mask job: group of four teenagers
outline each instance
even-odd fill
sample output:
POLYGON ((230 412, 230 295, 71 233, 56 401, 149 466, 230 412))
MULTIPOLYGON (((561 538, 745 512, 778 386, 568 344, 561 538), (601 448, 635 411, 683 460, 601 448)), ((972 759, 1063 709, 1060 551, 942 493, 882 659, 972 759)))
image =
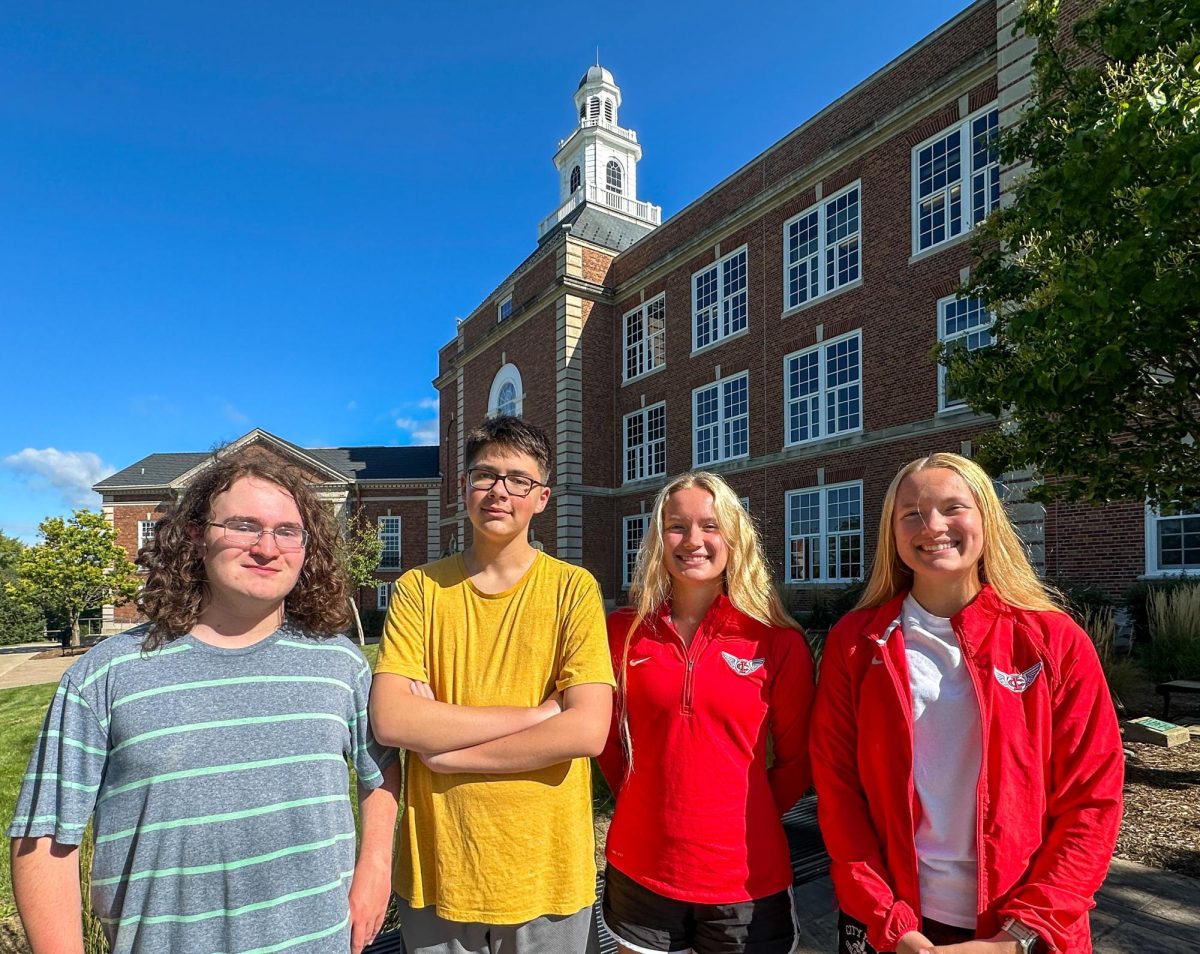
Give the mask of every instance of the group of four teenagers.
POLYGON ((813 783, 840 914, 837 949, 846 954, 1001 954, 1091 950, 1088 914, 1112 853, 1121 811, 1122 757, 1116 721, 1094 648, 1038 581, 984 471, 961 456, 935 453, 904 466, 885 494, 874 563, 858 606, 829 632, 814 690, 814 660, 802 631, 782 606, 753 523, 729 485, 711 472, 683 473, 657 493, 634 569, 628 606, 607 616, 592 576, 531 546, 528 525, 550 503, 550 441, 524 420, 499 416, 467 434, 460 496, 474 532, 466 550, 404 573, 392 592, 374 677, 334 624, 344 587, 331 560, 329 520, 305 483, 270 460, 233 454, 160 525, 141 606, 152 623, 85 657, 65 675, 33 754, 12 825, 14 893, 36 954, 74 953, 80 925, 65 869, 90 815, 98 848, 92 870, 93 903, 114 951, 359 951, 376 936, 387 901, 391 832, 401 817, 392 877, 406 950, 414 954, 567 954, 589 950, 594 892, 591 756, 596 756, 617 802, 606 842, 603 927, 626 953, 789 954, 800 945, 783 815, 813 783), (346 784, 322 775, 344 758, 358 770, 363 829, 356 863, 346 784), (402 796, 396 750, 405 750, 402 796))

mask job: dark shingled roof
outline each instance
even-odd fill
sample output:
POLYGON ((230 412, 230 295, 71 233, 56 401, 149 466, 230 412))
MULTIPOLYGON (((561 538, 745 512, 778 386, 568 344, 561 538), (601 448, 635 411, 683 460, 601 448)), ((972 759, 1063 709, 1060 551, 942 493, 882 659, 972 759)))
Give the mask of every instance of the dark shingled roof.
MULTIPOLYGON (((619 252, 623 251, 654 228, 650 225, 637 222, 622 216, 612 214, 586 201, 561 221, 559 228, 569 223, 572 236, 619 252)), ((558 233, 558 229, 551 229, 541 239, 542 244, 558 233)))
MULTIPOLYGON (((305 453, 352 480, 394 480, 417 479, 435 480, 439 478, 439 448, 435 445, 401 447, 380 446, 303 449, 305 453)), ((99 492, 109 489, 131 487, 159 487, 164 486, 209 458, 212 454, 202 453, 169 453, 153 454, 95 484, 93 489, 99 492)))

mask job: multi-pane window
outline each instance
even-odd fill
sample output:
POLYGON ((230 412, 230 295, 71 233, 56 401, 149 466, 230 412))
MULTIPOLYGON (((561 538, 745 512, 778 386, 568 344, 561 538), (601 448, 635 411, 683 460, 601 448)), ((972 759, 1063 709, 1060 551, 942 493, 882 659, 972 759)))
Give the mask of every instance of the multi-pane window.
POLYGON ((664 402, 639 410, 624 417, 624 480, 629 481, 665 474, 665 450, 666 416, 664 402))
POLYGON ((693 393, 693 430, 694 434, 693 459, 695 467, 748 455, 748 372, 696 389, 693 393))
POLYGON ((628 380, 662 366, 665 362, 665 295, 660 295, 624 316, 624 345, 625 353, 624 378, 628 380))
POLYGON ((393 584, 389 583, 377 583, 377 610, 386 611, 388 607, 393 584))
POLYGON ((1173 506, 1157 510, 1147 508, 1147 572, 1153 574, 1182 574, 1200 571, 1200 508, 1184 508, 1173 506))
POLYGON ((629 586, 631 582, 638 552, 642 542, 650 518, 650 514, 639 514, 623 518, 623 572, 622 581, 624 586, 629 586))
POLYGON ((512 300, 512 296, 509 295, 502 299, 497 308, 497 318, 498 322, 502 322, 506 320, 511 316, 513 308, 512 300))
POLYGON ((579 166, 575 164, 570 174, 569 187, 572 194, 578 190, 581 184, 581 171, 579 166))
POLYGON ((914 202, 913 215, 913 251, 918 252, 933 247, 971 229, 980 223, 999 203, 999 160, 996 142, 998 127, 998 110, 990 108, 969 118, 914 149, 912 161, 914 202))
POLYGON ((862 487, 860 482, 790 491, 785 497, 787 557, 787 579, 791 582, 835 582, 861 579, 863 570, 862 487))
POLYGON ((609 191, 617 194, 621 194, 623 190, 623 175, 621 165, 615 160, 609 160, 606 166, 606 186, 609 191))
POLYGON ((709 267, 693 275, 693 351, 747 328, 748 312, 747 281, 747 250, 743 247, 709 267))
POLYGON ((517 402, 516 387, 511 381, 506 381, 501 386, 498 394, 497 409, 497 415, 516 415, 517 402))
POLYGON ((401 565, 401 518, 397 516, 379 516, 378 521, 378 533, 383 545, 379 566, 380 569, 398 569, 401 565))
POLYGON ((860 187, 857 183, 784 223, 784 247, 785 307, 790 309, 858 280, 861 274, 861 246, 860 187))
POLYGON ((938 367, 939 396, 939 409, 944 410, 965 405, 964 399, 952 386, 947 376, 946 360, 956 351, 963 350, 972 351, 991 345, 993 341, 991 330, 993 317, 980 298, 951 296, 938 301, 938 340, 946 345, 945 354, 938 367))
POLYGON ((138 522, 138 548, 139 550, 152 544, 154 539, 156 526, 156 521, 152 520, 142 520, 138 522))
POLYGON ((862 429, 862 377, 861 332, 855 332, 787 356, 784 360, 784 387, 786 444, 790 445, 862 429))

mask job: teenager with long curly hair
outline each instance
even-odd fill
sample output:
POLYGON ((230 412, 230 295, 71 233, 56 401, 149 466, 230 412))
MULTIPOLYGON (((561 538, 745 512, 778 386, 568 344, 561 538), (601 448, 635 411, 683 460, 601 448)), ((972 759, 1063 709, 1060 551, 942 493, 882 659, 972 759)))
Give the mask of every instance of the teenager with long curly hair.
POLYGON ((812 752, 819 818, 841 914, 839 951, 956 954, 1019 954, 1092 950, 1087 913, 1108 868, 1120 822, 1123 759, 1117 724, 1095 649, 1086 634, 1055 604, 1037 577, 985 471, 959 454, 939 453, 912 461, 901 469, 886 492, 873 568, 858 607, 833 627, 824 650, 813 721, 812 752))
POLYGON ((729 485, 716 474, 692 471, 672 480, 658 493, 637 559, 630 592, 631 606, 608 617, 610 648, 618 681, 618 699, 612 730, 600 763, 617 801, 608 837, 604 919, 623 952, 790 954, 797 942, 791 895, 792 870, 781 816, 809 786, 807 735, 813 676, 812 656, 802 632, 780 604, 753 524, 729 485))
POLYGON ((388 904, 392 835, 397 809, 398 765, 373 745, 366 721, 371 670, 355 645, 336 632, 346 624, 346 581, 337 561, 337 525, 299 472, 257 448, 220 454, 191 482, 138 559, 148 576, 138 604, 151 621, 98 644, 65 673, 31 758, 12 824, 14 896, 34 951, 82 950, 77 849, 90 817, 96 841, 91 876, 93 905, 113 949, 131 952, 275 949, 310 943, 328 951, 359 951, 376 934, 388 904), (347 762, 357 770, 363 827, 357 865, 347 762))

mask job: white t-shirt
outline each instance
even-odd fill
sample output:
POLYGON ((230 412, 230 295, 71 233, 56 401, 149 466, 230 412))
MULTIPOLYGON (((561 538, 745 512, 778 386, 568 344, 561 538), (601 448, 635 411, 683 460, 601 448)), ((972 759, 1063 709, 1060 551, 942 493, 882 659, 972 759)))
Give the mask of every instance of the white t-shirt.
POLYGON ((949 619, 930 615, 910 594, 902 606, 902 622, 912 698, 914 737, 914 781, 922 812, 915 839, 918 859, 921 915, 961 928, 975 928, 978 907, 976 835, 977 805, 976 793, 982 755, 981 724, 978 701, 969 673, 963 665, 961 649, 949 619))

